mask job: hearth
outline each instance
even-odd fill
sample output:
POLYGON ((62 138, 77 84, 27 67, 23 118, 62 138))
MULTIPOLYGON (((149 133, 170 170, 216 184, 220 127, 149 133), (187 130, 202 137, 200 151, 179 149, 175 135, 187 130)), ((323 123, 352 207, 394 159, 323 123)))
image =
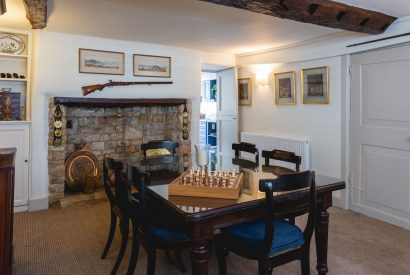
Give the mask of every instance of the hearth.
MULTIPOLYGON (((191 149, 190 140, 186 133, 186 117, 184 120, 184 111, 191 117, 190 101, 183 99, 95 99, 73 98, 50 98, 49 103, 49 145, 48 150, 49 184, 49 207, 67 206, 75 203, 103 198, 101 173, 102 169, 102 162, 105 157, 118 158, 133 158, 138 159, 142 157, 142 153, 140 149, 141 144, 153 140, 166 140, 177 141, 180 145, 179 152, 189 153, 191 149), (93 193, 84 195, 84 188, 94 179, 97 192, 95 194, 86 189, 86 193, 93 193), (85 165, 82 170, 76 170, 76 180, 69 176, 72 165, 80 166, 85 165), (56 108, 61 110, 61 114, 57 118, 55 114, 56 108), (93 163, 98 163, 94 173, 93 163), (83 178, 85 182, 79 182, 79 178, 83 178), (56 140, 56 132, 59 134, 56 140), (60 127, 56 129, 56 125, 60 127)), ((190 131, 190 120, 187 127, 190 131)))

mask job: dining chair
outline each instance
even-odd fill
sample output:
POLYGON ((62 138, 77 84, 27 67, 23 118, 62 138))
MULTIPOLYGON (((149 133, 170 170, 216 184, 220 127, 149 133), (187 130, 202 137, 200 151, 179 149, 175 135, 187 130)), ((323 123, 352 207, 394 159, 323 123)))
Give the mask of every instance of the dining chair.
POLYGON ((244 168, 248 168, 252 169, 256 171, 259 169, 259 152, 255 144, 253 144, 245 142, 241 142, 239 143, 233 143, 232 146, 233 151, 234 150, 235 154, 235 158, 232 159, 232 163, 239 166, 244 168), (253 154, 253 160, 245 158, 242 156, 242 152, 253 154))
POLYGON ((122 174, 123 164, 110 158, 105 158, 103 161, 103 185, 110 204, 110 211, 111 219, 109 232, 105 247, 102 254, 101 259, 105 259, 111 246, 114 236, 118 217, 119 221, 119 225, 121 234, 121 242, 120 249, 118 253, 116 261, 112 269, 111 274, 115 274, 117 271, 123 258, 127 245, 129 229, 129 216, 126 204, 124 202, 128 201, 128 192, 125 192, 128 188, 122 179, 122 174), (114 187, 114 193, 112 190, 112 184, 114 187))
POLYGON ((316 210, 315 177, 314 172, 308 171, 291 174, 284 174, 273 180, 265 179, 259 181, 259 190, 265 193, 265 202, 266 216, 261 219, 228 227, 221 229, 221 233, 216 238, 216 245, 219 270, 220 274, 226 274, 226 251, 231 251, 243 257, 258 261, 258 268, 259 274, 271 274, 274 267, 296 260, 301 260, 301 270, 304 275, 310 274, 309 254, 310 244, 315 222, 316 210), (293 216, 298 216, 308 213, 308 218, 304 231, 284 219, 293 216), (273 192, 291 192, 290 194, 273 196, 273 192), (308 196, 306 194, 308 188, 308 196))
POLYGON ((154 213, 149 205, 149 201, 146 192, 146 185, 149 185, 150 178, 150 174, 145 172, 140 172, 135 166, 128 166, 127 179, 129 185, 133 185, 139 193, 134 197, 129 191, 129 211, 133 228, 133 235, 131 256, 127 274, 129 275, 133 274, 137 263, 139 251, 139 244, 141 243, 147 253, 148 258, 147 269, 147 274, 152 275, 155 273, 156 253, 157 249, 168 251, 175 250, 176 265, 181 272, 187 271, 182 261, 180 250, 190 248, 191 242, 186 233, 182 225, 178 225, 178 221, 167 219, 167 215, 163 213, 154 213))
POLYGON ((268 172, 270 172, 278 176, 284 174, 298 172, 300 171, 300 167, 302 158, 293 152, 286 151, 282 150, 275 150, 277 149, 270 151, 263 150, 262 153, 262 157, 265 159, 263 167, 262 165, 262 170, 268 172), (270 160, 272 159, 273 160, 286 162, 295 164, 295 170, 290 169, 282 166, 274 165, 270 165, 270 160))
POLYGON ((147 143, 141 144, 141 149, 143 152, 143 161, 148 164, 149 163, 154 163, 163 164, 176 162, 178 161, 178 157, 175 150, 179 147, 179 143, 167 140, 154 140, 147 143))

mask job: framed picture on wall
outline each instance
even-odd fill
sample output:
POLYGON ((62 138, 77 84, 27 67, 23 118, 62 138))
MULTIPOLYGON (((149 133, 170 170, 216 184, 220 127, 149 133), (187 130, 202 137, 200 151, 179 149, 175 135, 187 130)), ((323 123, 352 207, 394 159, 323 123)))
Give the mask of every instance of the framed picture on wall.
POLYGON ((79 48, 79 72, 82 73, 107 74, 120 75, 124 75, 124 53, 120 52, 103 51, 99 50, 83 49, 79 48))
POLYGON ((295 81, 295 72, 291 71, 293 72, 287 72, 274 74, 275 88, 275 103, 278 105, 294 105, 296 104, 295 81))
POLYGON ((158 77, 171 78, 171 57, 159 56, 148 55, 134 54, 133 57, 133 75, 136 76, 154 77, 158 77))
POLYGON ((247 106, 251 106, 252 104, 252 82, 251 78, 241 78, 243 79, 238 79, 238 99, 239 105, 247 106))
POLYGON ((329 104, 330 101, 329 96, 329 89, 328 70, 328 66, 324 67, 312 68, 306 69, 302 69, 301 74, 301 80, 302 102, 304 104, 329 104))

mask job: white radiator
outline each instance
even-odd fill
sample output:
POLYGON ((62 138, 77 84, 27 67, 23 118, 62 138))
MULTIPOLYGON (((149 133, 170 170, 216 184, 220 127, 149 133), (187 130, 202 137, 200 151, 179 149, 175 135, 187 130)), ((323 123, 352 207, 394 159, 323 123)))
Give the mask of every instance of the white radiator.
MULTIPOLYGON (((265 164, 264 163, 264 159, 262 157, 262 150, 266 150, 271 151, 275 149, 288 151, 293 152, 297 155, 302 157, 302 160, 300 168, 301 171, 310 169, 310 145, 309 140, 278 137, 267 135, 258 134, 245 132, 241 132, 241 141, 250 143, 255 144, 259 151, 261 165, 265 164)), ((295 165, 290 163, 279 161, 270 160, 270 164, 283 166, 291 169, 295 169, 295 165)))

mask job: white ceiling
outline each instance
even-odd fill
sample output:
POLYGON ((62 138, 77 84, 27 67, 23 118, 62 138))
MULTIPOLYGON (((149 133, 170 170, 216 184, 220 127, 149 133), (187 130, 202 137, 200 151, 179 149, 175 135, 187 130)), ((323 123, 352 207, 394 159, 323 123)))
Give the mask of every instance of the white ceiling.
MULTIPOLYGON (((48 24, 46 30, 50 31, 71 33, 125 40, 145 42, 197 49, 203 51, 232 53, 236 54, 272 48, 301 42, 340 32, 339 30, 277 18, 195 0, 48 0, 49 13, 48 24)), ((373 10, 382 11, 391 15, 399 17, 410 15, 410 0, 338 0, 341 2, 373 10)), ((29 27, 24 15, 24 8, 21 4, 22 0, 6 0, 8 12, 0 18, 0 25, 12 25, 9 27, 25 28, 29 27)))

